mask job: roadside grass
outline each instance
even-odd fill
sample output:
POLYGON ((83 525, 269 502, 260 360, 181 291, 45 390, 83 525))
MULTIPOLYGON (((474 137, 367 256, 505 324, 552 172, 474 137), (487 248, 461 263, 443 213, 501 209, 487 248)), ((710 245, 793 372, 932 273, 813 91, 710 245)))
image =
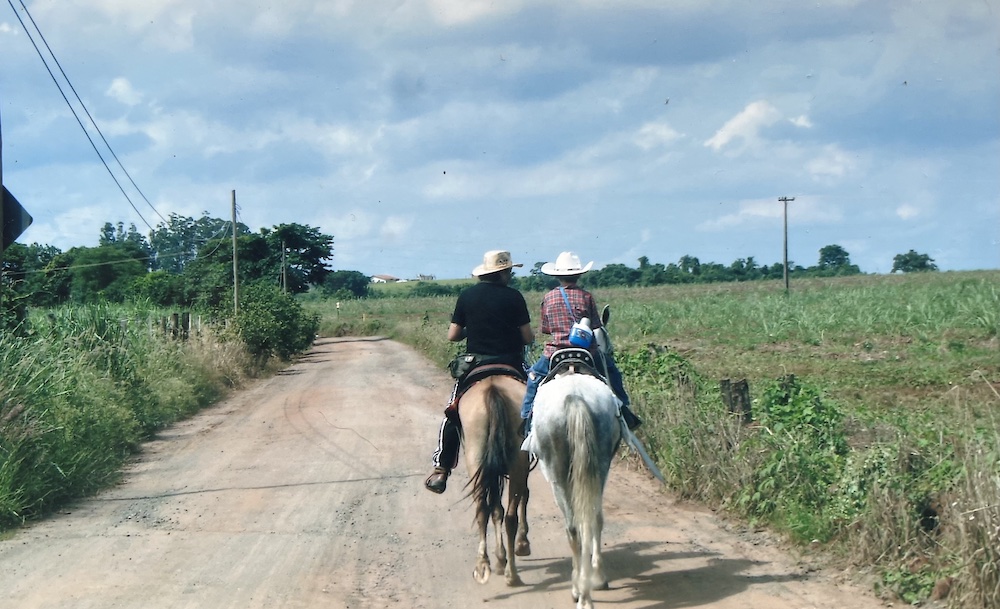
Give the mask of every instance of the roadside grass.
MULTIPOLYGON (((635 409, 647 421, 640 432, 675 493, 788 536, 806 550, 822 548, 815 556, 866 573, 881 596, 914 604, 942 596, 951 607, 1000 607, 1000 378, 1000 272, 984 271, 794 280, 787 295, 779 282, 593 289, 598 302, 612 304, 611 334, 635 409), (724 406, 719 385, 722 379, 747 379, 752 394, 752 420, 748 425, 724 406)), ((321 300, 308 305, 322 316, 321 333, 332 327, 339 335, 378 333, 410 344, 443 367, 460 347, 444 339, 454 297, 380 299, 343 302, 336 312, 321 300)), ((526 293, 531 311, 536 311, 542 294, 526 293)))
POLYGON ((0 368, 5 372, 0 387, 0 531, 46 513, 69 500, 96 492, 117 480, 122 465, 143 440, 160 429, 218 400, 224 393, 256 373, 252 359, 238 343, 217 341, 209 330, 186 341, 170 340, 150 321, 157 312, 139 307, 93 306, 59 308, 32 316, 26 334, 0 334, 0 368))

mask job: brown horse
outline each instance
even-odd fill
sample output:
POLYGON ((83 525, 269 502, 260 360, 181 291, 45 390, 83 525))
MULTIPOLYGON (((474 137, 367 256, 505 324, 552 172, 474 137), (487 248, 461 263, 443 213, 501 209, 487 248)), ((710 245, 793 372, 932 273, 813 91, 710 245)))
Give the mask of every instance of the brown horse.
POLYGON ((487 583, 491 570, 487 547, 487 530, 490 517, 493 521, 496 546, 496 570, 504 570, 507 586, 522 585, 513 557, 530 555, 527 518, 529 455, 520 450, 520 408, 526 386, 516 379, 506 375, 493 375, 477 382, 463 394, 458 404, 467 467, 471 477, 467 486, 476 508, 476 520, 480 538, 474 577, 481 584, 487 583), (501 498, 506 482, 508 493, 506 512, 501 498))

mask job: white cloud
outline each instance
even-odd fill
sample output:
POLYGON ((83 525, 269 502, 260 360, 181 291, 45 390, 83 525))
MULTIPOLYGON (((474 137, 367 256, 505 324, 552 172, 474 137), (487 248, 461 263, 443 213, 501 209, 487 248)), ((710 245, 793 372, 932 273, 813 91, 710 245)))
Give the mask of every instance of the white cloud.
POLYGON ((413 219, 409 217, 395 216, 389 216, 384 220, 380 229, 380 235, 385 239, 391 241, 398 241, 405 237, 413 225, 413 219))
POLYGON ((320 218, 320 226, 325 227, 326 231, 335 234, 338 243, 345 241, 350 241, 369 237, 378 221, 372 214, 359 209, 352 209, 341 214, 335 215, 325 215, 320 218))
POLYGON ((814 179, 820 181, 845 178, 856 168, 856 161, 847 153, 835 145, 828 145, 823 148, 821 154, 807 163, 805 168, 814 179))
POLYGON ((658 123, 647 123, 641 126, 635 134, 634 139, 636 145, 644 150, 649 150, 655 147, 668 145, 683 136, 675 130, 669 125, 664 122, 658 123))
POLYGON ((800 115, 800 116, 789 119, 789 123, 790 122, 797 127, 804 128, 809 128, 814 127, 809 117, 805 115, 800 115))
POLYGON ((768 102, 762 100, 751 103, 738 114, 725 123, 704 145, 716 151, 720 150, 736 139, 742 139, 746 145, 752 145, 757 142, 761 128, 772 125, 781 119, 781 114, 775 107, 768 102))
MULTIPOLYGON (((719 232, 741 227, 749 227, 783 222, 786 205, 774 198, 749 200, 740 202, 736 211, 701 223, 695 228, 708 232, 719 232)), ((839 207, 825 202, 817 197, 798 197, 787 203, 788 220, 790 224, 816 224, 820 225, 841 223, 843 215, 839 207)))
POLYGON ((521 9, 522 2, 515 0, 505 0, 499 3, 492 0, 429 0, 428 7, 435 18, 441 23, 447 26, 459 25, 482 20, 504 14, 514 13, 521 9))
POLYGON ((896 208, 895 212, 898 217, 903 220, 909 220, 917 217, 922 214, 919 209, 915 206, 907 204, 902 204, 896 208))
POLYGON ((128 79, 122 77, 118 77, 113 80, 106 92, 106 95, 128 106, 134 106, 138 104, 142 101, 142 95, 134 89, 128 79))

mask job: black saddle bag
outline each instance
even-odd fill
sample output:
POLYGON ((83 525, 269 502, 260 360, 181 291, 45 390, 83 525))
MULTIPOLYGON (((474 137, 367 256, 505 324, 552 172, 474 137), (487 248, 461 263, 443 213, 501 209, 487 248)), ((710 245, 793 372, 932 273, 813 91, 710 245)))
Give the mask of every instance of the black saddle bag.
POLYGON ((492 356, 467 353, 457 355, 449 364, 448 368, 451 375, 455 380, 460 380, 466 377, 473 369, 483 366, 504 363, 509 359, 502 356, 492 356))

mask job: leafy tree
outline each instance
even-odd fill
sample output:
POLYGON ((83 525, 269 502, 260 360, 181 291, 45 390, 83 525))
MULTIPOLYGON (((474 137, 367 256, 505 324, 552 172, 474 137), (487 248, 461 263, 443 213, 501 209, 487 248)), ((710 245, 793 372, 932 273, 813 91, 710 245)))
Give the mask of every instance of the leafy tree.
POLYGON ((731 264, 729 268, 731 276, 731 280, 742 281, 758 279, 762 274, 756 262, 752 256, 745 259, 738 259, 731 264))
POLYGON ((701 269, 701 264, 698 258, 696 257, 685 255, 680 258, 678 265, 684 273, 695 276, 700 275, 701 269))
POLYGON ((107 300, 118 302, 126 300, 130 295, 131 284, 137 278, 146 274, 147 256, 134 244, 129 245, 105 245, 94 248, 72 248, 70 252, 73 262, 70 272, 70 300, 79 303, 93 303, 107 300))
POLYGON ((125 230, 123 222, 119 222, 114 227, 109 221, 103 225, 99 239, 99 246, 112 246, 120 248, 123 252, 127 252, 132 257, 145 262, 147 268, 150 266, 153 252, 145 236, 138 232, 134 223, 129 225, 128 231, 125 230))
POLYGON ((915 272, 937 271, 938 269, 933 260, 926 254, 921 254, 911 249, 905 254, 899 254, 894 257, 891 273, 895 273, 899 271, 904 273, 915 272))
MULTIPOLYGON (((282 276, 281 242, 284 235, 289 293, 305 293, 311 284, 320 285, 330 271, 322 261, 331 257, 330 247, 333 238, 305 225, 280 225, 273 230, 263 229, 260 234, 239 235, 236 245, 240 286, 262 283, 280 287, 282 276)), ((216 311, 231 308, 233 289, 232 247, 227 239, 216 239, 205 244, 194 259, 187 263, 183 272, 186 301, 216 311)))
POLYGON ((861 272, 857 265, 851 264, 848 252, 842 247, 838 245, 829 245, 819 249, 819 259, 817 267, 806 269, 806 274, 824 277, 833 276, 843 276, 860 274, 861 272))
POLYGON ((515 275, 512 279, 510 286, 521 291, 535 291, 544 292, 559 285, 557 279, 541 273, 541 268, 544 262, 536 262, 532 268, 528 271, 528 275, 524 277, 515 275))
POLYGON ((184 287, 184 280, 182 276, 162 270, 157 270, 136 278, 131 285, 133 297, 150 302, 155 305, 164 307, 177 305, 190 306, 184 287))
POLYGON ((13 296, 26 298, 26 303, 31 306, 51 306, 63 301, 68 294, 68 273, 65 269, 60 272, 54 270, 58 265, 62 252, 56 247, 34 243, 28 246, 14 242, 4 253, 2 270, 5 281, 9 287, 13 296), (67 285, 65 289, 59 290, 60 274, 67 285))
MULTIPOLYGON (((217 239, 208 242, 201 248, 197 257, 186 264, 182 275, 184 279, 185 300, 195 306, 215 311, 232 310, 233 288, 233 266, 231 242, 227 239, 217 239)), ((240 286, 246 286, 261 281, 265 276, 271 285, 277 285, 277 269, 268 269, 269 253, 267 243, 260 234, 250 234, 237 237, 236 244, 240 286)))
MULTIPOLYGON (((210 217, 206 211, 200 219, 196 219, 175 214, 170 214, 168 221, 157 225, 150 235, 150 243, 153 253, 153 270, 160 269, 175 273, 181 273, 189 262, 196 258, 201 248, 211 241, 231 237, 232 223, 226 220, 210 217)), ((242 223, 236 223, 237 235, 247 235, 251 232, 247 226, 242 223)))
POLYGON ((838 245, 829 245, 819 249, 819 258, 818 267, 821 269, 826 269, 840 267, 850 264, 849 254, 844 248, 838 245))
POLYGON ((643 256, 638 259, 639 263, 639 283, 643 286, 651 286, 660 285, 667 282, 667 271, 665 266, 660 263, 651 264, 647 257, 643 256))
POLYGON ((330 272, 324 279, 320 289, 324 295, 341 299, 352 298, 364 298, 368 296, 370 289, 370 280, 368 276, 358 271, 342 271, 330 272))
POLYGON ((277 271, 279 283, 282 277, 282 264, 284 264, 285 287, 288 292, 295 293, 307 292, 309 285, 321 285, 330 271, 324 261, 332 258, 333 237, 322 233, 318 229, 295 223, 279 225, 270 230, 262 228, 261 233, 269 246, 269 251, 276 254, 271 258, 271 263, 277 271), (282 250, 284 254, 284 263, 282 259, 282 250))
POLYGON ((609 264, 603 268, 584 275, 581 284, 588 286, 602 287, 619 286, 634 286, 639 283, 641 276, 641 272, 637 269, 633 269, 621 264, 609 264))

